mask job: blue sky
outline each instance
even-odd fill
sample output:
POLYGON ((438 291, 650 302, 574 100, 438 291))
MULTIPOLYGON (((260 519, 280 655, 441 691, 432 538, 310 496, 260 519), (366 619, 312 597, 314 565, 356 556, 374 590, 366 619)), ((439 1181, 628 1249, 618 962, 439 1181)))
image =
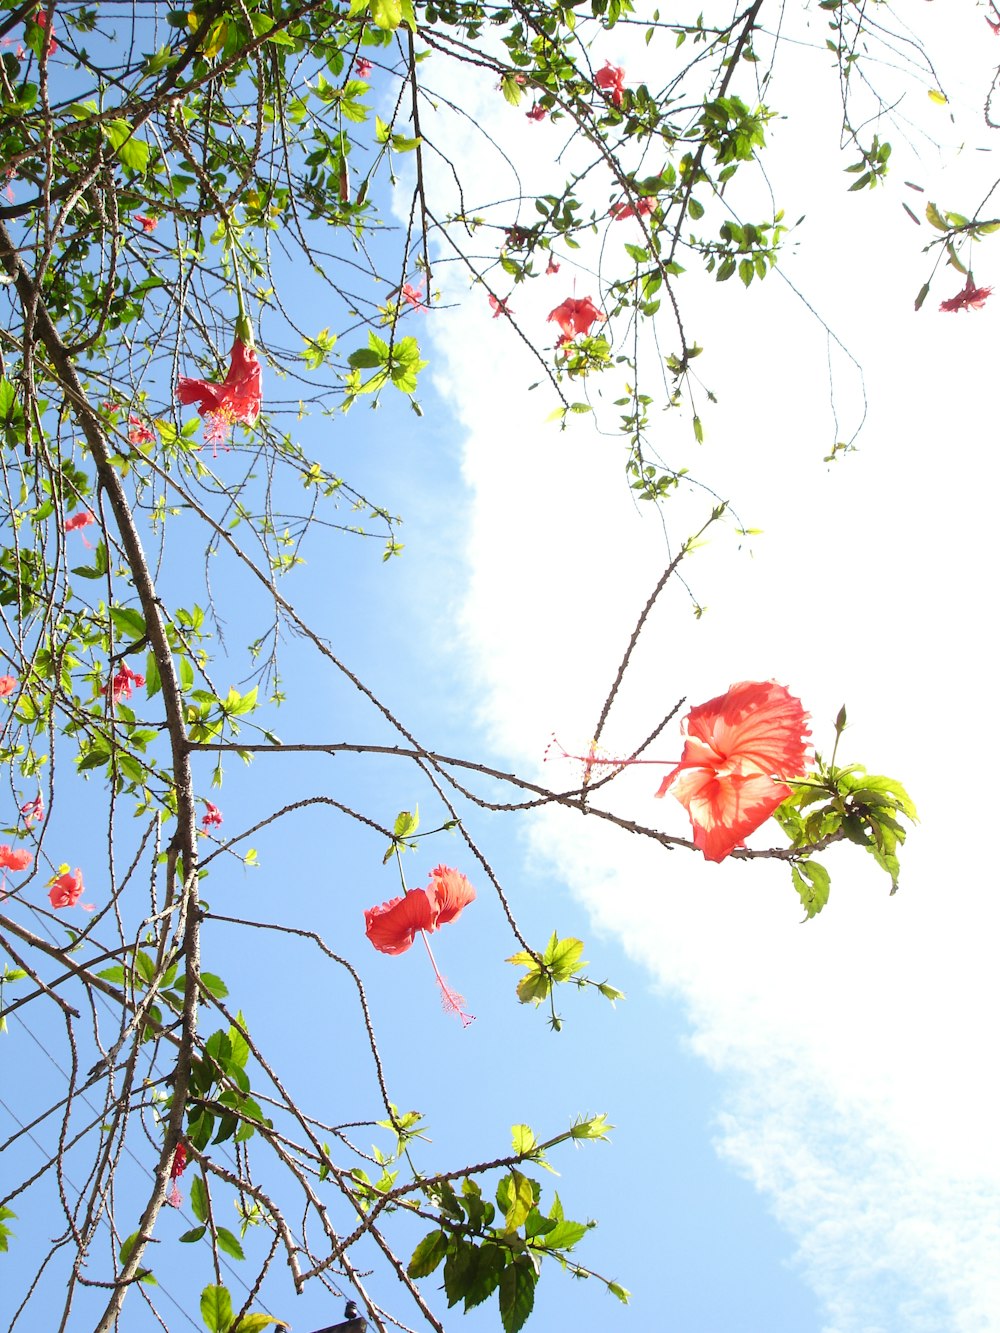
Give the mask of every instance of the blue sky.
MULTIPOLYGON (((530 1328, 678 1330, 682 1333, 900 1333, 994 1328, 1000 1205, 991 1021, 996 1006, 994 872, 979 859, 988 765, 996 743, 991 616, 995 556, 988 502, 997 484, 991 397, 996 310, 949 317, 936 308, 962 281, 942 276, 919 318, 911 304, 928 268, 921 235, 900 210, 908 176, 952 208, 977 195, 940 180, 979 180, 983 157, 929 154, 896 169, 885 192, 847 197, 839 161, 814 147, 814 125, 775 124, 774 192, 807 219, 786 271, 864 366, 869 412, 858 455, 824 466, 831 438, 826 334, 777 275, 747 294, 690 276, 690 303, 707 345, 702 372, 721 402, 705 414, 707 445, 696 452, 684 423, 664 422, 664 446, 680 448, 762 534, 749 549, 721 536, 694 557, 687 574, 709 613, 697 623, 679 586, 665 598, 607 736, 622 749, 683 693, 696 703, 739 679, 778 677, 804 699, 821 749, 839 704, 848 703, 850 756, 908 783, 923 817, 905 852, 903 888, 895 898, 858 853, 832 856, 833 896, 821 918, 805 926, 784 870, 767 864, 718 866, 629 842, 579 818, 476 816, 472 825, 533 943, 555 930, 585 938, 591 973, 628 993, 617 1009, 586 993, 561 996, 562 1034, 513 999, 512 943, 485 882, 456 839, 442 834, 408 858, 412 885, 440 860, 458 865, 480 889, 479 900, 434 940, 439 965, 478 1018, 466 1031, 441 1011, 426 958, 377 956, 362 937, 362 909, 397 892, 378 840, 318 808, 254 837, 261 869, 216 862, 204 889, 214 911, 314 928, 358 967, 369 992, 391 1091, 400 1105, 424 1111, 434 1144, 419 1147, 424 1168, 500 1155, 517 1120, 547 1137, 580 1113, 608 1113, 613 1140, 553 1155, 567 1216, 601 1220, 578 1257, 633 1291, 627 1309, 590 1284, 547 1273, 530 1328)), ((324 537, 286 587, 293 604, 429 746, 539 772, 548 734, 584 747, 635 614, 665 560, 662 529, 628 501, 615 445, 583 422, 564 434, 545 421, 552 404, 520 389, 538 376, 481 296, 440 270, 446 310, 409 319, 436 359, 420 421, 399 401, 307 427, 309 446, 404 519, 405 556, 384 566, 374 543, 324 537)), ((255 1035, 282 1048, 296 1089, 326 1117, 380 1115, 342 975, 272 938, 208 925, 206 941, 255 1035)), ((384 819, 428 796, 406 764, 344 757, 227 763, 224 789, 212 795, 206 757, 201 789, 224 809, 228 837, 280 801, 325 793, 384 819)), ((347 686, 290 638, 283 647, 289 700, 275 721, 281 739, 382 739, 385 729, 347 686)), ((990 31, 974 7, 932 31, 957 116, 967 86, 971 129, 928 120, 955 144, 986 142, 973 125, 981 82, 956 80, 973 49, 988 73, 990 31)), ((189 1222, 167 1215, 155 1267, 168 1291, 190 1294, 210 1279, 208 1259, 166 1242, 189 1222)), ((487 88, 469 89, 485 123, 510 134, 526 173, 551 141, 487 88)), ((614 808, 682 834, 681 808, 653 801, 649 770, 632 770, 609 790, 614 808)), ((340 1316, 339 1304, 316 1290, 290 1303, 277 1272, 265 1304, 306 1333, 340 1316)), ((510 303, 535 332, 569 289, 570 267, 510 303)), ((833 349, 834 398, 845 421, 858 419, 857 367, 833 349)), ((12 1020, 3 1053, 28 1081, 50 1077, 12 1020)), ((87 803, 78 797, 65 831, 85 859, 87 803)), ((255 630, 240 602, 226 630, 236 646, 255 630)), ((699 497, 676 504, 675 536, 699 515, 699 497)), ((447 1328, 498 1326, 493 1305, 447 1328)), ((989 241, 977 255, 977 281, 991 281, 989 241)), ((196 573, 174 567, 170 575, 197 596, 196 573)), ((372 1293, 391 1306, 394 1288, 375 1280, 372 1293)), ((241 586, 219 560, 219 588, 241 586)))

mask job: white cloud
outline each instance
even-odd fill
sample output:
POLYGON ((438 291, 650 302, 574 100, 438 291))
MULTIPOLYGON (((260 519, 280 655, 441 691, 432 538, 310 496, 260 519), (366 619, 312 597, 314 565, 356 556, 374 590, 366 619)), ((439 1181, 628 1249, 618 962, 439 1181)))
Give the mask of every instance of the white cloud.
MULTIPOLYGON (((993 383, 996 309, 964 319, 911 310, 924 274, 918 245, 899 224, 898 197, 843 201, 841 181, 811 201, 818 218, 788 269, 865 366, 871 408, 859 455, 827 469, 820 461, 830 442, 822 332, 776 277, 749 294, 690 278, 691 308, 708 344, 703 371, 722 400, 705 414, 709 443, 694 451, 684 422, 662 419, 663 450, 696 454, 699 474, 722 479, 748 525, 766 528, 750 555, 721 534, 684 569, 710 614, 696 623, 679 581, 664 594, 605 734, 610 748, 627 751, 685 691, 706 699, 737 679, 777 677, 801 694, 814 715, 817 744, 829 747, 830 720, 846 699, 851 725, 841 754, 908 782, 924 819, 905 850, 903 887, 896 897, 858 849, 834 850, 832 902, 819 920, 803 926, 785 869, 773 863, 707 865, 558 810, 538 817, 532 855, 563 878, 659 984, 684 997, 694 1051, 722 1076, 717 1149, 757 1186, 796 1241, 804 1272, 825 1305, 829 1333, 954 1329, 963 1333, 1000 1327, 1000 1162, 995 1025, 1000 998, 995 957, 1000 915, 989 851, 997 730, 993 633, 996 557, 990 506, 997 491, 994 412, 983 423, 983 384, 993 383)), ((467 437, 464 471, 473 493, 465 635, 484 689, 482 716, 499 746, 521 764, 538 760, 553 729, 567 746, 586 745, 630 630, 666 557, 655 514, 636 511, 623 482, 620 444, 580 422, 564 433, 543 421, 552 400, 517 388, 539 377, 536 364, 476 295, 434 328, 467 437)), ((655 769, 630 769, 608 791, 615 809, 681 834, 687 825, 679 805, 651 800, 655 769)), ((564 296, 568 272, 516 290, 510 305, 542 343, 545 313, 564 296)), ((700 495, 667 506, 674 537, 687 535, 706 510, 700 495)), ((855 371, 842 358, 835 388, 850 411, 857 407, 855 371)), ((680 748, 672 726, 655 747, 667 759, 680 748)), ((549 127, 516 125, 520 144, 549 127)))

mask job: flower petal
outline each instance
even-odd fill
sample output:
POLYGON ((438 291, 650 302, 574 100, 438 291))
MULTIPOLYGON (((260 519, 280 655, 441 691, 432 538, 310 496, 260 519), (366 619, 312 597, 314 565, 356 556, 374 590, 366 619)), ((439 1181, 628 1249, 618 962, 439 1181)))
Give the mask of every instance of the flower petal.
POLYGON ((410 949, 417 931, 434 929, 436 919, 436 909, 426 889, 416 889, 385 903, 365 910, 365 933, 375 949, 386 954, 396 955, 410 949))

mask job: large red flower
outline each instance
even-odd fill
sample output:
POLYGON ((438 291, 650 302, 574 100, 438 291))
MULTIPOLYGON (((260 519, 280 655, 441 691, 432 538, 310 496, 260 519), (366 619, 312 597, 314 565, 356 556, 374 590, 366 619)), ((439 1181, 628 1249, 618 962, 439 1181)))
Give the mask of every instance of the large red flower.
POLYGON ((476 893, 465 875, 452 868, 440 865, 431 871, 431 883, 425 891, 431 900, 436 912, 433 929, 437 929, 455 919, 467 905, 475 899, 476 893))
POLYGON ((225 439, 234 423, 254 424, 260 412, 262 400, 262 373, 255 349, 237 337, 232 348, 230 369, 223 384, 183 376, 178 380, 177 397, 182 404, 198 403, 198 413, 206 419, 205 440, 211 443, 217 443, 225 439))
POLYGON ((596 322, 603 322, 605 317, 590 298, 578 299, 570 297, 566 299, 547 316, 547 322, 556 321, 562 332, 559 341, 559 346, 571 341, 578 335, 589 335, 591 325, 596 322))
POLYGON ((56 909, 75 906, 83 891, 82 872, 78 867, 74 875, 67 871, 52 879, 49 888, 49 897, 52 907, 56 909))
POLYGON ((609 95, 614 106, 620 108, 622 104, 624 87, 624 68, 612 66, 608 60, 604 66, 595 74, 594 81, 597 87, 609 95))
POLYGON ((983 307, 987 299, 992 292, 992 287, 979 288, 975 286, 971 272, 967 276, 965 287, 953 297, 942 301, 939 309, 944 312, 955 312, 962 309, 979 309, 983 307))
POLYGON ((692 824, 695 845, 708 860, 720 862, 757 829, 792 792, 787 782, 802 775, 810 759, 807 719, 802 703, 774 681, 737 683, 724 694, 692 709, 685 720, 686 742, 680 763, 664 779, 656 795, 661 798, 669 791, 686 807, 692 824))
POLYGON ((381 905, 365 910, 365 933, 375 949, 386 954, 396 955, 406 951, 411 947, 417 931, 435 929, 437 910, 426 889, 414 889, 381 905))

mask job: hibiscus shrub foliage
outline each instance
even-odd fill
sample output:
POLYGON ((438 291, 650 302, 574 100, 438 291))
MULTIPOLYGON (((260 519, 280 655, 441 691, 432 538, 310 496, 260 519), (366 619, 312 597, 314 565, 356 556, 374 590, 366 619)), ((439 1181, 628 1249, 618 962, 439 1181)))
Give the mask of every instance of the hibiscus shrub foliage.
MULTIPOLYGON (((666 502, 691 484, 682 443, 702 442, 708 404, 683 306, 686 270, 752 289, 772 274, 790 225, 759 181, 771 123, 770 72, 786 52, 782 5, 640 8, 625 0, 533 0, 509 6, 447 0, 153 0, 88 4, 0 0, 0 406, 4 491, 0 545, 0 716, 7 783, 0 938, 5 1070, 41 1050, 48 1063, 3 1082, 13 1118, 0 1145, 0 1316, 37 1327, 177 1327, 176 1309, 223 1333, 283 1325, 304 1291, 352 1299, 370 1327, 442 1325, 443 1307, 495 1301, 506 1333, 528 1320, 541 1272, 560 1267, 628 1298, 578 1254, 588 1232, 530 1172, 566 1143, 605 1137, 603 1115, 537 1137, 527 1128, 447 1166, 430 1153, 419 1113, 397 1108, 379 1038, 376 956, 423 950, 448 1012, 472 1020, 431 953, 430 936, 454 939, 488 898, 512 933, 518 1001, 553 1006, 558 984, 621 995, 584 975, 580 940, 528 941, 491 863, 475 814, 558 805, 711 861, 767 856, 787 862, 809 916, 825 904, 829 878, 817 857, 834 840, 861 843, 897 881, 897 852, 914 809, 898 784, 814 759, 805 703, 781 683, 747 680, 688 712, 683 754, 660 788, 687 808, 691 839, 672 800, 625 817, 605 804, 601 790, 644 755, 665 721, 627 756, 602 757, 599 737, 652 603, 694 543, 684 543, 651 597, 605 703, 582 776, 566 789, 437 752, 350 665, 323 581, 308 583, 306 556, 323 572, 400 557, 400 519, 380 497, 378 457, 340 466, 327 437, 351 431, 361 405, 420 407, 431 334, 459 298, 479 304, 497 343, 529 347, 558 420, 611 401, 625 484, 643 501, 666 502), (486 116, 482 151, 502 155, 503 133, 532 134, 545 185, 497 200, 468 191, 449 136, 486 116), (285 878, 281 862, 310 817, 333 824, 332 858, 305 887, 285 878), (233 907, 232 874, 263 859, 267 906, 233 907), (552 293, 548 319, 522 318, 518 296, 536 282, 552 293), (405 770, 409 796, 382 795, 382 766, 405 770), (266 985, 277 1031, 246 1016, 266 985), (355 711, 331 720, 318 696, 339 690, 355 711), (774 814, 775 846, 744 844, 774 814), (309 1077, 322 1062, 329 1082, 307 1105, 309 1077), (303 968, 330 993, 300 993, 303 968), (399 885, 386 902, 383 851, 399 885)), ((831 78, 842 80, 850 188, 878 184, 888 172, 889 143, 870 137, 867 50, 887 41, 882 8, 846 2, 805 6, 809 40, 830 46, 831 78)), ((976 311, 990 295, 967 270, 968 249, 993 223, 931 208, 932 245, 966 285, 943 308, 976 311)), ((730 516, 713 498, 708 523, 730 516)))

